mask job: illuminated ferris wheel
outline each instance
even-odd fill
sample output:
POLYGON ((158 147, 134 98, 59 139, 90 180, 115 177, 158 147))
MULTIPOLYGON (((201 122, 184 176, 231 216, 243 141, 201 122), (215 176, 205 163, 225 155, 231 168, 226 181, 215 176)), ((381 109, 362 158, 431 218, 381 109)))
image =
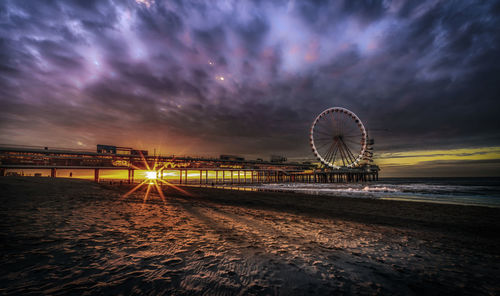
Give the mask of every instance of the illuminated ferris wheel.
POLYGON ((343 167, 351 168, 356 166, 362 160, 366 150, 367 140, 367 134, 364 126, 360 119, 352 112, 344 108, 336 107, 327 109, 317 116, 312 125, 310 133, 310 142, 313 152, 320 162, 328 167, 336 169, 343 167))

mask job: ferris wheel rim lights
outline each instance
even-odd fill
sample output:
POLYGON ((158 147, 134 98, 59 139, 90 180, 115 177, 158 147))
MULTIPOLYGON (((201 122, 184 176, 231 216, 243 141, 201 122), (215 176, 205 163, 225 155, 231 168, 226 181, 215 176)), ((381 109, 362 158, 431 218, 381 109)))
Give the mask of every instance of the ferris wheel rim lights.
POLYGON ((319 161, 323 164, 331 168, 340 169, 341 167, 324 159, 324 158, 318 151, 314 142, 314 129, 319 120, 324 116, 328 114, 337 112, 346 114, 354 120, 361 132, 361 150, 359 154, 354 160, 345 167, 351 168, 355 166, 360 163, 366 150, 367 137, 367 133, 365 128, 362 122, 357 115, 353 112, 345 108, 341 107, 333 107, 325 110, 318 115, 313 122, 310 132, 310 144, 314 154, 319 161))

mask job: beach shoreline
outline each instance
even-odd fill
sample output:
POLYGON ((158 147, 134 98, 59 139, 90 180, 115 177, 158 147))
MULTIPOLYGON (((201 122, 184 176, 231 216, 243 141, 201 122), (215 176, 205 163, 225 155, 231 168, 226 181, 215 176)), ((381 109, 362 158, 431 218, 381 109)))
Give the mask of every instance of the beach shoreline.
POLYGON ((31 293, 55 294, 88 291, 99 294, 133 293, 178 294, 252 294, 289 295, 368 294, 493 295, 499 292, 499 258, 500 209, 496 208, 312 195, 293 193, 243 191, 182 186, 189 196, 173 188, 164 188, 165 201, 153 189, 145 202, 145 188, 123 199, 123 194, 132 188, 128 185, 114 186, 73 179, 22 177, 0 177, 1 203, 0 212, 5 218, 0 224, 3 245, 0 293, 8 295, 31 293))

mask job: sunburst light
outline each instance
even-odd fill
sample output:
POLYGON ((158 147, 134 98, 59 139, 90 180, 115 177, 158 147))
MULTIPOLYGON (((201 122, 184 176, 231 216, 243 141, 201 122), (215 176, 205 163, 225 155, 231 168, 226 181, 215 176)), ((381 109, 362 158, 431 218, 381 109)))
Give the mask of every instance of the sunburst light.
MULTIPOLYGON (((175 185, 158 177, 162 174, 162 167, 158 168, 157 157, 155 160, 152 169, 149 165, 142 153, 141 152, 141 157, 144 164, 147 169, 145 175, 145 179, 122 196, 123 199, 127 197, 142 187, 147 186, 145 194, 143 198, 143 203, 147 203, 146 202, 153 186, 154 187, 162 200, 165 204, 166 200, 162 188, 163 183, 164 184, 177 190, 185 195, 191 196, 191 194, 175 185)), ((135 169, 140 170, 141 168, 131 165, 135 169)))

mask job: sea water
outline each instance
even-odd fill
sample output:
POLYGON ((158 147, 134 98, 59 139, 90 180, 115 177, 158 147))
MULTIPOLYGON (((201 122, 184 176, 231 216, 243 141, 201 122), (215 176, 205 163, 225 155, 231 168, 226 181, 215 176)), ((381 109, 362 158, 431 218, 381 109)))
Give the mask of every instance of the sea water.
POLYGON ((250 187, 262 190, 290 191, 292 192, 322 195, 340 196, 358 198, 367 198, 411 201, 455 204, 472 205, 495 207, 500 207, 500 178, 385 178, 374 182, 348 183, 290 183, 268 184, 259 185, 250 187))

